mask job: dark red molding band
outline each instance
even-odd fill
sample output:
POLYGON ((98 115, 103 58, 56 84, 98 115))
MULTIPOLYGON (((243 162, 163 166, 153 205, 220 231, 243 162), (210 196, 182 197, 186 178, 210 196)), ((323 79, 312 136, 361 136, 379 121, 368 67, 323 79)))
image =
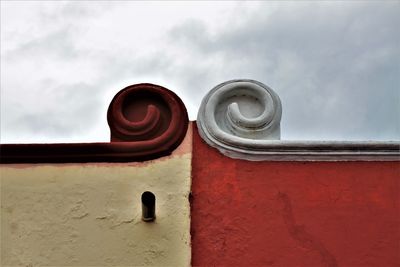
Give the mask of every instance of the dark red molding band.
POLYGON ((99 162, 118 162, 141 161, 152 159, 168 155, 182 142, 186 134, 188 126, 188 114, 182 101, 175 93, 161 86, 145 83, 129 86, 118 92, 111 102, 108 110, 107 117, 111 132, 111 142, 107 143, 35 144, 6 144, 0 145, 0 163, 66 163, 99 162))

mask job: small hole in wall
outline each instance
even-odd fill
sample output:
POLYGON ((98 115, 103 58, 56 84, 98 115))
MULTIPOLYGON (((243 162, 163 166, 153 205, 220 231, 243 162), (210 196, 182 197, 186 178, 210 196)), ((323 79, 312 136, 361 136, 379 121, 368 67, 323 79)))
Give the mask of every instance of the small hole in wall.
POLYGON ((156 199, 155 195, 151 192, 150 191, 146 191, 144 192, 143 192, 141 197, 142 207, 142 220, 147 222, 152 221, 154 221, 156 216, 155 213, 155 207, 156 199))

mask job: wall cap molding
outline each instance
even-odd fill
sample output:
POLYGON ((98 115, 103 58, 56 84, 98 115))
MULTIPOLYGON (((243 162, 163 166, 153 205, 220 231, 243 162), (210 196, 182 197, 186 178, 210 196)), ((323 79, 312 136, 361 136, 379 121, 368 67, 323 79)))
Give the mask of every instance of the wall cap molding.
POLYGON ((182 143, 188 128, 188 115, 182 100, 173 92, 163 87, 147 83, 143 83, 129 86, 118 92, 111 102, 108 110, 107 117, 111 132, 111 143, 69 143, 47 144, 0 144, 0 163, 66 163, 99 162, 124 162, 149 160, 168 155, 182 143))
POLYGON ((244 159, 252 161, 400 161, 400 142, 390 142, 354 141, 266 141, 263 146, 256 150, 246 150, 245 155, 242 149, 236 151, 231 149, 227 150, 223 148, 210 144, 212 146, 218 149, 223 154, 229 157, 239 159, 244 159))
MULTIPOLYGON (((262 147, 264 142, 280 139, 280 123, 282 111, 281 102, 278 95, 270 88, 264 84, 255 80, 245 79, 238 79, 224 82, 215 87, 204 97, 199 110, 197 120, 198 129, 201 137, 210 145, 215 147, 229 155, 233 152, 236 157, 246 159, 250 150, 259 151, 262 147)), ((253 153, 252 158, 256 158, 257 154, 253 153)))
POLYGON ((206 143, 215 148, 228 157, 253 161, 269 160, 274 161, 376 161, 400 160, 400 142, 378 142, 368 141, 364 142, 342 141, 280 141, 280 122, 282 110, 280 99, 271 88, 257 81, 245 79, 227 81, 214 87, 204 98, 198 112, 197 126, 200 136, 206 143), (248 114, 241 114, 242 110, 248 114))

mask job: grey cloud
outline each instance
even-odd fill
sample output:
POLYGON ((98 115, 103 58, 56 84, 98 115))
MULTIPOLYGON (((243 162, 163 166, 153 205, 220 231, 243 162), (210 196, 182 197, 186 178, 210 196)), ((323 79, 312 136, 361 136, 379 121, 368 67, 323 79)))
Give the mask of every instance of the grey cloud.
MULTIPOLYGON (((396 26, 400 24, 397 14, 399 4, 387 3, 302 3, 278 8, 269 15, 269 2, 242 17, 240 23, 225 22, 225 27, 211 31, 203 20, 191 19, 175 26, 153 43, 154 51, 150 53, 137 50, 116 51, 111 47, 107 50, 101 50, 94 47, 89 52, 75 46, 76 38, 80 38, 79 27, 79 16, 88 16, 86 7, 67 5, 56 14, 64 14, 71 21, 37 39, 28 40, 12 52, 6 53, 7 64, 51 56, 56 61, 68 61, 73 68, 77 60, 90 62, 100 71, 94 79, 76 83, 73 76, 71 80, 52 82, 43 80, 40 85, 41 90, 36 89, 46 96, 46 103, 39 103, 40 108, 29 107, 2 107, 2 111, 12 115, 2 116, 2 137, 12 136, 21 132, 53 139, 57 137, 80 136, 85 140, 90 140, 89 129, 94 122, 105 125, 105 112, 109 102, 104 102, 103 96, 117 91, 128 85, 116 86, 122 81, 139 80, 143 82, 153 82, 159 78, 171 84, 171 89, 178 93, 190 109, 191 119, 195 119, 202 97, 217 84, 234 78, 250 78, 264 82, 279 94, 283 103, 282 134, 284 139, 391 140, 400 139, 399 40, 400 35, 396 26)), ((54 14, 46 14, 40 23, 46 23, 54 19, 54 14)), ((240 12, 230 17, 242 16, 240 12)), ((108 12, 107 8, 98 12, 108 12)))
MULTIPOLYGON (((31 19, 23 29, 17 32, 22 36, 18 37, 21 41, 18 46, 6 50, 5 59, 9 61, 18 60, 22 58, 27 58, 30 60, 43 60, 49 57, 54 57, 58 60, 66 60, 70 61, 75 59, 84 57, 92 52, 91 50, 83 50, 77 46, 77 40, 86 40, 84 28, 89 25, 88 21, 94 19, 100 14, 107 12, 111 12, 117 4, 109 2, 105 2, 100 5, 86 2, 63 2, 59 3, 53 2, 44 2, 33 5, 37 8, 38 15, 31 19), (29 23, 35 26, 36 27, 29 27, 29 23)), ((1 27, 3 28, 7 27, 7 23, 1 27)))
POLYGON ((71 35, 71 31, 68 27, 64 27, 56 30, 45 35, 33 39, 27 40, 15 48, 9 51, 5 55, 5 61, 12 61, 26 58, 27 59, 39 61, 41 60, 45 60, 49 57, 54 57, 60 60, 71 60, 78 57, 82 55, 82 52, 77 49, 73 43, 73 39, 71 35))
POLYGON ((84 1, 80 2, 75 2, 72 1, 68 2, 64 2, 42 3, 43 7, 39 9, 40 15, 40 23, 44 24, 49 23, 58 23, 66 20, 70 24, 74 24, 88 18, 92 18, 104 12, 110 12, 116 7, 116 3, 110 2, 104 2, 100 4, 93 3, 84 1), (47 6, 53 7, 51 8, 43 8, 47 6))
MULTIPOLYGON (((178 45, 193 48, 200 54, 199 58, 221 58, 225 65, 215 77, 229 77, 231 73, 241 77, 254 78, 266 83, 276 90, 283 100, 284 107, 283 128, 283 136, 292 139, 400 139, 399 100, 399 78, 398 71, 400 60, 398 48, 400 34, 396 27, 400 22, 396 12, 398 4, 382 3, 322 5, 314 4, 299 5, 294 9, 281 8, 268 17, 263 15, 268 4, 247 18, 246 22, 236 28, 228 28, 214 36, 210 35, 200 21, 190 21, 174 29, 171 34, 178 45)), ((209 68, 210 73, 219 68, 209 68)))
POLYGON ((10 134, 10 139, 16 139, 11 136, 17 136, 22 139, 25 138, 31 140, 33 135, 38 137, 43 136, 54 139, 63 139, 77 135, 84 135, 92 129, 93 125, 98 123, 100 111, 102 107, 101 99, 97 93, 96 88, 88 84, 81 83, 75 84, 70 84, 65 86, 56 84, 53 81, 41 81, 41 94, 32 99, 26 99, 25 103, 15 106, 6 104, 3 111, 9 115, 2 121, 2 127, 7 129, 6 134, 2 134, 2 139, 8 139, 10 134))

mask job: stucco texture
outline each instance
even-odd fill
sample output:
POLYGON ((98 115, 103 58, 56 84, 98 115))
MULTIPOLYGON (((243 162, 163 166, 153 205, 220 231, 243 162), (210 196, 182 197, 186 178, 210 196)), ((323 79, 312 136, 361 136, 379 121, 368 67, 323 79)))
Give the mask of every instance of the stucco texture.
POLYGON ((399 244, 400 234, 400 200, 400 162, 279 162, 263 161, 257 162, 228 158, 215 149, 207 145, 195 130, 194 133, 192 173, 192 266, 272 266, 291 267, 304 266, 315 267, 319 266, 334 267, 338 266, 359 267, 394 267, 400 264, 399 244))
POLYGON ((117 163, 0 165, 1 171, 1 266, 170 266, 189 266, 191 257, 190 244, 190 212, 188 199, 191 183, 191 130, 189 129, 185 140, 171 156, 140 163, 117 163), (141 220, 141 194, 145 191, 152 191, 156 197, 156 221, 148 223, 141 220))

